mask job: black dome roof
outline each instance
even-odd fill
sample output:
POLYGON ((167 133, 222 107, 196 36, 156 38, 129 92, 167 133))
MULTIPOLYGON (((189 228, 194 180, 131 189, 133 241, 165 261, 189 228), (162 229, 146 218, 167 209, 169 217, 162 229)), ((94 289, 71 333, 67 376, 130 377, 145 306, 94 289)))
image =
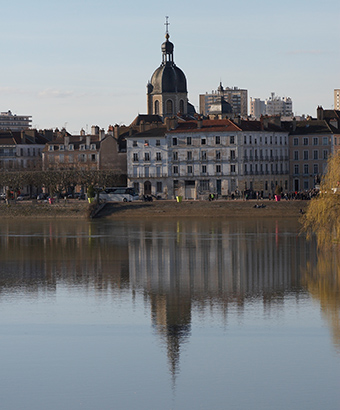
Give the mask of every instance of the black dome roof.
POLYGON ((160 67, 156 69, 152 76, 151 80, 152 90, 153 93, 187 93, 187 86, 186 77, 182 70, 172 63, 166 63, 165 65, 161 65, 160 67))

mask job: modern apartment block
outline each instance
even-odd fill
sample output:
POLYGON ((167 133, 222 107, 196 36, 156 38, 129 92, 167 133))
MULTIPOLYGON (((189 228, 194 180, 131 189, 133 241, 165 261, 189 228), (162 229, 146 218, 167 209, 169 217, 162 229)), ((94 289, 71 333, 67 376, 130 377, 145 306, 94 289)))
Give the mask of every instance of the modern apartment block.
POLYGON ((242 117, 246 117, 248 113, 248 91, 245 89, 239 89, 238 87, 224 88, 220 82, 218 89, 209 93, 199 95, 199 108, 201 115, 208 116, 213 105, 221 100, 222 96, 226 102, 230 104, 232 108, 232 112, 234 117, 240 116, 242 117))
POLYGON ((336 110, 340 110, 340 89, 334 89, 334 109, 336 110))
POLYGON ((275 93, 271 93, 271 97, 270 97, 264 101, 257 98, 250 98, 250 111, 251 117, 256 118, 254 119, 259 119, 261 115, 275 116, 277 115, 289 117, 293 115, 292 105, 292 101, 290 97, 284 97, 282 98, 275 95, 275 93))
POLYGON ((20 115, 12 114, 11 110, 6 112, 1 112, 0 115, 0 130, 4 130, 19 131, 24 130, 30 128, 32 120, 31 116, 24 115, 20 115))

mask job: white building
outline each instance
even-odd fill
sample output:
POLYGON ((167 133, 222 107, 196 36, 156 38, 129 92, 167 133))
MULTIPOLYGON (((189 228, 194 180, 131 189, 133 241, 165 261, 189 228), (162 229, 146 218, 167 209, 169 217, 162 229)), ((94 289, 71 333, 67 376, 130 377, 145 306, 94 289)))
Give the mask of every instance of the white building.
POLYGON ((271 97, 270 97, 264 101, 257 98, 250 98, 250 113, 253 118, 259 119, 261 115, 276 116, 278 115, 283 116, 291 117, 293 114, 292 104, 293 105, 292 101, 290 97, 285 97, 281 98, 281 97, 275 95, 275 93, 271 93, 271 97))
POLYGON ((245 191, 258 191, 265 195, 272 194, 277 184, 288 190, 289 170, 288 131, 282 131, 280 126, 269 122, 251 121, 240 121, 236 123, 228 119, 220 120, 203 120, 180 122, 174 119, 168 120, 167 126, 140 133, 127 137, 127 153, 128 185, 133 186, 142 195, 158 195, 164 198, 173 198, 178 195, 186 199, 206 199, 210 193, 226 196, 245 191))
POLYGON ((18 115, 14 114, 10 111, 6 112, 1 112, 0 115, 0 130, 4 130, 19 131, 24 130, 30 128, 32 120, 32 116, 22 115, 18 115))

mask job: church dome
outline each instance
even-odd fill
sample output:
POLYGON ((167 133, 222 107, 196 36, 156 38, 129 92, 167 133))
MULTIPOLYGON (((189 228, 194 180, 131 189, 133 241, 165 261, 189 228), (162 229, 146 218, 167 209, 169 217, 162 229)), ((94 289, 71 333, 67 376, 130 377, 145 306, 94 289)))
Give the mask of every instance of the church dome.
POLYGON ((187 93, 187 88, 186 77, 182 70, 173 64, 163 64, 158 68, 156 69, 151 78, 152 93, 187 93))
POLYGON ((166 41, 161 45, 162 55, 162 62, 160 66, 154 72, 148 85, 148 94, 177 93, 187 93, 187 84, 186 77, 182 70, 175 65, 173 56, 174 52, 174 47, 173 43, 169 41, 169 33, 167 32, 165 37, 166 41))

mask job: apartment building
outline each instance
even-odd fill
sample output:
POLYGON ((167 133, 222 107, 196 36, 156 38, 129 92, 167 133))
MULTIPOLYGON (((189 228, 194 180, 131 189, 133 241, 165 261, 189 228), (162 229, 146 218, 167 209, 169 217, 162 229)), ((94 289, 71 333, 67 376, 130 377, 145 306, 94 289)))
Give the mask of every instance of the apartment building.
POLYGON ((14 114, 9 110, 9 111, 0 113, 0 130, 6 130, 19 131, 24 130, 30 128, 32 120, 32 117, 27 115, 18 115, 14 114))

